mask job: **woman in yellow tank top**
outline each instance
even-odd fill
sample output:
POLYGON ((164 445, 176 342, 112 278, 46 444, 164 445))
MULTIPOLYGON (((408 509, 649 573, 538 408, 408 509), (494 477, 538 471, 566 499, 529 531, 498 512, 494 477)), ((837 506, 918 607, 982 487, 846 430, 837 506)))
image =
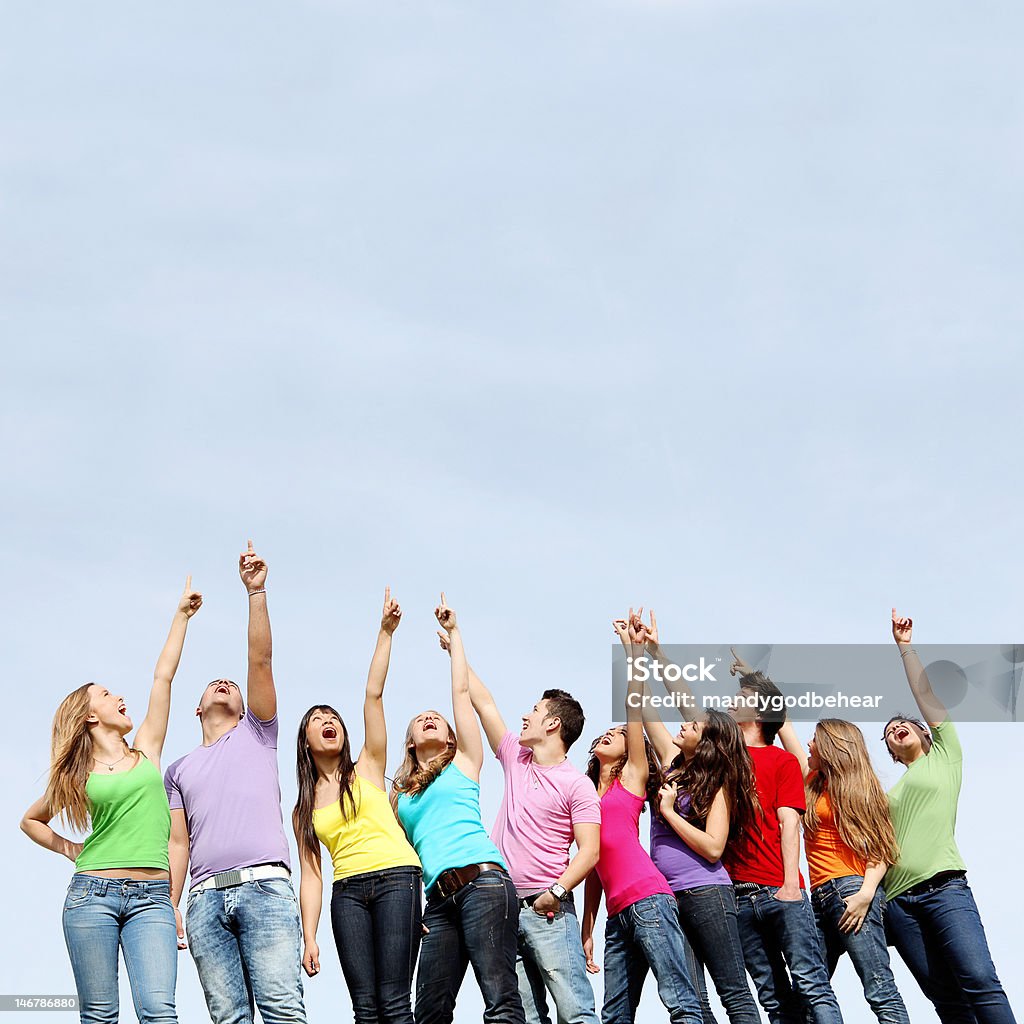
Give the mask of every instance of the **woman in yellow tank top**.
POLYGON ((320 973, 319 952, 316 937, 322 902, 321 842, 331 855, 334 879, 331 903, 331 920, 341 966, 348 987, 357 1024, 372 1022, 413 1024, 410 993, 421 933, 421 872, 419 860, 396 819, 384 788, 387 741, 383 696, 394 633, 402 612, 387 588, 379 633, 367 680, 364 704, 364 745, 356 761, 352 759, 349 733, 339 713, 328 705, 313 705, 302 718, 297 735, 298 799, 292 816, 301 865, 300 902, 304 942, 303 967, 310 978, 320 973))
POLYGON ((73 861, 76 867, 63 908, 63 929, 74 974, 83 1024, 116 1019, 118 1003, 118 949, 123 949, 138 1019, 157 1024, 176 1023, 175 994, 177 956, 176 919, 170 896, 168 844, 171 814, 158 765, 168 725, 172 681, 180 659, 189 620, 202 604, 202 596, 192 590, 190 576, 176 608, 169 635, 156 665, 147 714, 130 745, 126 738, 133 728, 125 701, 97 683, 86 683, 64 698, 53 721, 51 763, 46 793, 26 811, 20 826, 34 842, 73 861), (81 844, 57 834, 49 824, 56 816, 78 831, 92 829, 81 844))

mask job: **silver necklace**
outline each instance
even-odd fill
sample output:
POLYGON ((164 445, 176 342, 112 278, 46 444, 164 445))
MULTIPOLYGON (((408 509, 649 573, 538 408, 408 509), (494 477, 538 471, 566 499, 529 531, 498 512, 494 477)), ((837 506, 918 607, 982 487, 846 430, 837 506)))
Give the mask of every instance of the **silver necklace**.
POLYGON ((132 752, 129 749, 121 758, 112 763, 105 762, 94 756, 94 761, 107 767, 109 772, 113 772, 115 766, 125 759, 132 752))

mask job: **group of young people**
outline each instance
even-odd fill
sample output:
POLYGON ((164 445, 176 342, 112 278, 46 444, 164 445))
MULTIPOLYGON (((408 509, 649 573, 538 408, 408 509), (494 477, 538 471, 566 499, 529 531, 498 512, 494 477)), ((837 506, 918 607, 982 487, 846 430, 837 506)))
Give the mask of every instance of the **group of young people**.
MULTIPOLYGON (((805 752, 791 724, 749 711, 697 713, 674 735, 657 718, 633 709, 593 742, 585 774, 567 759, 585 724, 581 704, 563 689, 546 689, 514 732, 467 659, 459 622, 443 596, 435 612, 451 670, 451 721, 434 709, 417 714, 406 728, 402 761, 389 785, 384 690, 400 607, 387 591, 363 700, 363 745, 357 751, 343 717, 329 704, 315 704, 303 716, 296 734, 297 800, 291 816, 301 871, 296 899, 277 772, 278 721, 266 592, 267 566, 249 544, 238 564, 249 602, 247 688, 223 678, 208 684, 197 705, 203 744, 160 773, 173 682, 189 621, 203 603, 188 579, 155 671, 147 714, 135 735, 123 698, 92 682, 73 691, 56 711, 47 791, 25 814, 21 827, 34 841, 76 863, 62 918, 84 1023, 118 1020, 117 951, 123 952, 137 1016, 143 1024, 174 1023, 177 951, 187 946, 179 904, 188 877, 186 934, 213 1022, 251 1024, 256 1007, 266 1024, 305 1022, 302 973, 313 979, 321 970, 317 933, 323 902, 322 851, 332 860, 331 926, 357 1024, 449 1024, 466 971, 471 966, 484 1003, 483 1020, 500 1024, 598 1024, 590 974, 605 970, 602 1024, 633 1022, 648 971, 672 1022, 714 1023, 705 976, 709 975, 731 1024, 761 1020, 746 976, 772 1024, 843 1021, 829 980, 843 952, 849 954, 875 1019, 893 1024, 910 1020, 890 970, 888 946, 894 944, 944 1024, 1012 1024, 1014 1017, 995 970, 953 833, 962 771, 958 736, 911 645, 911 621, 893 614, 893 632, 921 718, 897 716, 884 727, 885 747, 907 772, 887 796, 882 790, 859 728, 843 720, 821 720, 805 752), (504 792, 497 820, 489 832, 479 810, 484 737, 504 770, 504 792), (602 966, 594 960, 594 927, 603 895, 607 912, 602 966), (88 834, 80 844, 52 830, 55 817, 88 834), (650 812, 649 854, 639 840, 640 818, 650 812), (802 833, 810 872, 806 886, 799 868, 802 833), (583 887, 583 911, 579 921, 573 891, 583 887)), ((655 620, 631 613, 613 624, 628 653, 644 647, 664 662, 655 620)), ((732 667, 742 694, 779 695, 773 682, 737 657, 732 667)))

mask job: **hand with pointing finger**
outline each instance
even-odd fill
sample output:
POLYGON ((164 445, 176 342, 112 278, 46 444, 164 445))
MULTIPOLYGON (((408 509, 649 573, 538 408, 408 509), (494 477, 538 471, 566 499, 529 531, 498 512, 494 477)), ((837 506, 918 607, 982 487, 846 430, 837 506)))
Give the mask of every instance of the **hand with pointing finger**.
POLYGON ((190 574, 186 580, 185 586, 178 605, 178 612, 185 615, 186 619, 190 618, 198 611, 202 604, 203 599, 201 594, 192 589, 192 578, 190 574))
POLYGON ((239 573, 243 583, 250 594, 261 589, 265 588, 268 570, 266 562, 255 553, 252 540, 248 540, 248 549, 239 556, 239 573))
POLYGON ((439 606, 435 607, 435 615, 439 623, 449 636, 457 627, 456 615, 453 609, 447 606, 446 600, 444 592, 441 592, 441 602, 439 606))
POLYGON ((735 647, 729 647, 734 659, 730 666, 730 675, 734 676, 738 675, 743 676, 754 674, 754 668, 748 663, 736 652, 735 647))
POLYGON ((391 597, 390 587, 386 587, 381 624, 381 630, 389 635, 393 635, 399 624, 402 612, 398 603, 391 597))

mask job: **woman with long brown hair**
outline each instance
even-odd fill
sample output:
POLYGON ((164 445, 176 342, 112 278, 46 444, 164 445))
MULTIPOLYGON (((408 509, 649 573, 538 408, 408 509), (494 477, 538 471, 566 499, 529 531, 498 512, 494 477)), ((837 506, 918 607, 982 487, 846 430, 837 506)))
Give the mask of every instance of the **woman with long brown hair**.
POLYGON ((300 905, 304 943, 302 963, 307 976, 314 977, 320 968, 316 935, 322 904, 321 842, 331 854, 334 878, 331 903, 331 921, 342 971, 350 994, 356 1024, 413 1024, 410 995, 421 930, 421 873, 419 861, 396 820, 385 789, 387 737, 383 700, 393 636, 402 612, 387 587, 379 632, 367 679, 364 702, 364 745, 356 761, 352 759, 349 733, 339 713, 331 705, 314 705, 304 715, 298 727, 296 761, 298 796, 292 817, 301 866, 300 905))
POLYGON ((658 798, 658 813, 652 816, 650 835, 651 858, 669 882, 675 896, 680 922, 687 940, 688 964, 700 997, 704 1024, 714 1024, 716 1019, 709 1004, 705 973, 707 968, 731 1024, 756 1024, 761 1020, 747 982, 733 884, 721 858, 728 842, 757 827, 757 801, 751 762, 740 729, 730 715, 709 709, 703 718, 685 722, 674 736, 657 718, 644 723, 663 767, 664 779, 658 798))
POLYGON ((447 606, 443 592, 435 614, 442 628, 441 645, 450 654, 453 713, 458 732, 436 711, 424 711, 412 720, 405 736, 405 758, 395 778, 391 796, 400 820, 423 865, 427 900, 423 919, 424 929, 416 990, 415 1015, 417 1024, 450 1024, 467 965, 472 965, 485 1005, 484 1020, 498 1024, 526 1024, 516 973, 519 903, 506 863, 482 824, 479 800, 479 780, 484 750, 470 696, 469 669, 455 612, 447 606))
POLYGON ((34 842, 76 863, 64 905, 63 928, 79 998, 82 1024, 118 1019, 118 949, 123 950, 136 1013, 141 1024, 175 1024, 177 937, 169 880, 170 811, 159 766, 168 723, 172 681, 178 666, 189 621, 202 604, 202 596, 192 590, 189 576, 174 615, 169 634, 156 664, 147 713, 131 744, 126 738, 134 727, 124 700, 97 683, 86 683, 65 697, 53 721, 50 773, 45 794, 26 811, 20 826, 34 842), (82 843, 75 842, 55 832, 49 822, 58 817, 78 832, 92 828, 82 843))
POLYGON ((885 902, 881 882, 890 866, 899 854, 885 794, 872 766, 861 729, 842 719, 823 719, 817 723, 806 756, 790 722, 779 731, 784 747, 799 758, 805 773, 806 804, 804 836, 812 904, 819 930, 823 936, 828 973, 831 978, 843 953, 848 953, 862 984, 864 996, 880 1024, 909 1024, 909 1017, 891 971, 883 920, 885 902))

